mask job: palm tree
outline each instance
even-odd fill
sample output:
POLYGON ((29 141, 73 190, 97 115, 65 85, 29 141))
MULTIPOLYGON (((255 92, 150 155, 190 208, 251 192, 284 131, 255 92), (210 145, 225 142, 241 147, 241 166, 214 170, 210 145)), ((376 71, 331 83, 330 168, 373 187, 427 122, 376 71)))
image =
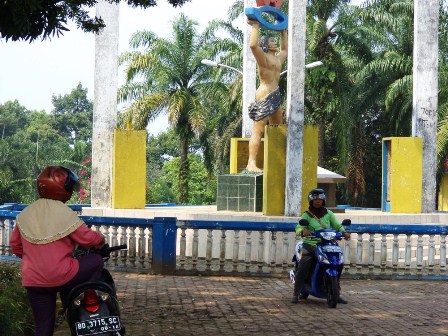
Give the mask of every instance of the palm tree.
POLYGON ((145 129, 149 122, 162 113, 168 113, 170 123, 179 137, 181 162, 179 174, 179 203, 188 203, 188 177, 189 166, 188 155, 190 142, 195 136, 199 137, 206 127, 206 122, 211 112, 207 104, 210 100, 205 97, 207 86, 211 86, 210 68, 200 63, 202 59, 212 59, 219 53, 223 51, 219 49, 219 38, 208 33, 199 34, 196 29, 197 23, 182 14, 172 22, 172 36, 168 39, 157 37, 154 33, 146 31, 137 32, 131 37, 130 46, 137 50, 121 55, 120 62, 126 64, 126 83, 119 91, 119 101, 131 103, 120 117, 120 126, 129 129, 145 129))
POLYGON ((359 203, 365 192, 364 162, 362 156, 367 141, 364 130, 363 115, 356 104, 356 88, 352 73, 372 58, 370 49, 362 37, 361 28, 354 19, 358 7, 350 5, 348 0, 309 0, 307 11, 307 62, 319 60, 323 62, 322 66, 306 73, 306 93, 305 102, 307 123, 318 125, 319 129, 319 153, 318 157, 319 165, 338 171, 344 171, 349 181, 346 185, 348 196, 354 203, 359 203))

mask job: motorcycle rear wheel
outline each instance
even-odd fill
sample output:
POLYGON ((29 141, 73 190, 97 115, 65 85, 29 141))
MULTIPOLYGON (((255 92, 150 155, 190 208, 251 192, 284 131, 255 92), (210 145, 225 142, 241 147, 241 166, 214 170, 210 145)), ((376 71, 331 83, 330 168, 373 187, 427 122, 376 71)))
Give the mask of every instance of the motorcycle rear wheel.
POLYGON ((331 277, 327 278, 327 304, 329 308, 336 308, 338 302, 339 294, 339 288, 338 281, 336 277, 331 277))

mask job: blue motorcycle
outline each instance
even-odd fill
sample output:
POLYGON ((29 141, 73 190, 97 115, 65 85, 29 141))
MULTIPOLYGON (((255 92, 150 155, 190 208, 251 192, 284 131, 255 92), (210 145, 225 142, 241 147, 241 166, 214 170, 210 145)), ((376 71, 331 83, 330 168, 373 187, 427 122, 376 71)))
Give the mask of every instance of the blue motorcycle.
MULTIPOLYGON (((332 229, 323 229, 311 233, 312 237, 321 238, 320 242, 316 244, 316 263, 311 274, 306 278, 304 291, 299 296, 300 299, 307 299, 309 295, 319 298, 326 298, 328 307, 332 308, 336 308, 338 301, 340 292, 339 285, 339 279, 343 269, 344 260, 342 248, 335 242, 344 238, 344 234, 332 229)), ((295 270, 290 270, 290 277, 293 284, 295 280, 295 273, 297 270, 303 241, 299 241, 296 246, 296 252, 293 258, 295 262, 295 270)), ((345 226, 350 225, 350 220, 345 220, 341 223, 345 226)))

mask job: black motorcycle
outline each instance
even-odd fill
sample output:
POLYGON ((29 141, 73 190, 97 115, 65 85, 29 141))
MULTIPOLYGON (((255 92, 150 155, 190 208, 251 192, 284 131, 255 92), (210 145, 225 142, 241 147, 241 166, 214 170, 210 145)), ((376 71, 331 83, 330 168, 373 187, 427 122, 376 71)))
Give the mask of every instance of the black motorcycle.
MULTIPOLYGON (((82 283, 71 290, 68 296, 66 312, 66 319, 71 331, 71 336, 85 336, 89 335, 112 336, 121 336, 125 335, 125 329, 120 318, 120 310, 117 298, 115 284, 110 272, 104 267, 100 281, 82 283)), ((89 254, 94 253, 100 254, 106 262, 109 259, 112 252, 120 250, 127 249, 127 245, 122 245, 110 247, 107 243, 100 249, 88 249, 78 248, 73 256, 78 257, 89 254)))

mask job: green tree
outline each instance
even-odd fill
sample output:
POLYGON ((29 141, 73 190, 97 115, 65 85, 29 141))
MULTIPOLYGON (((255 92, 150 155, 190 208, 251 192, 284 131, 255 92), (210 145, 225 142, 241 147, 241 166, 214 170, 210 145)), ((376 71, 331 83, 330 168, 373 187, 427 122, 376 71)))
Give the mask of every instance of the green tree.
POLYGON ((21 106, 17 100, 13 101, 8 101, 4 104, 0 106, 0 129, 1 139, 10 136, 15 133, 18 129, 26 126, 29 117, 28 112, 24 106, 21 106))
POLYGON ((87 97, 87 88, 82 87, 81 82, 68 94, 55 96, 54 94, 52 97, 52 103, 54 107, 50 114, 53 116, 53 128, 59 132, 70 144, 74 144, 75 141, 91 142, 92 138, 93 118, 93 103, 87 97))
POLYGON ((0 141, 0 202, 10 202, 29 203, 36 199, 37 195, 35 191, 35 186, 34 179, 44 166, 51 164, 59 164, 64 161, 69 160, 72 154, 72 150, 68 142, 52 127, 54 118, 43 111, 28 111, 17 102, 13 103, 9 102, 0 106, 1 117, 8 116, 16 116, 21 125, 15 125, 13 122, 6 127, 4 136, 0 141))
MULTIPOLYGON (((73 20, 79 28, 86 32, 99 32, 105 25, 101 17, 91 16, 89 9, 95 7, 97 0, 16 0, 12 1, 0 1, 0 38, 13 41, 24 40, 32 42, 36 39, 40 38, 44 39, 61 35, 68 30, 66 21, 73 20)), ((135 7, 148 8, 158 5, 156 0, 127 0, 128 5, 135 7)), ((182 5, 191 0, 166 0, 175 7, 182 5)), ((111 3, 119 3, 121 0, 107 0, 111 3)))
POLYGON ((189 162, 188 157, 189 147, 194 137, 200 135, 204 130, 209 111, 204 104, 203 89, 210 81, 208 74, 210 68, 200 63, 203 58, 213 58, 220 50, 216 49, 218 37, 205 34, 198 34, 196 27, 197 23, 189 19, 182 13, 172 24, 172 34, 170 39, 159 38, 151 32, 144 31, 135 33, 132 37, 130 43, 131 47, 137 49, 141 47, 145 50, 126 53, 121 56, 121 63, 127 63, 126 74, 127 84, 119 90, 119 100, 132 103, 120 118, 122 128, 144 129, 150 121, 162 113, 168 113, 169 121, 180 141, 180 151, 181 165, 179 171, 179 203, 188 203, 188 182, 189 162))
MULTIPOLYGON (((216 179, 212 178, 210 179, 206 168, 200 156, 195 154, 189 154, 190 168, 188 177, 190 190, 189 195, 188 204, 211 204, 215 202, 216 196, 216 179)), ((179 189, 179 181, 177 177, 181 166, 181 161, 180 156, 169 161, 164 164, 162 181, 159 185, 160 190, 167 187, 173 192, 176 200, 179 200, 181 196, 179 189)))

